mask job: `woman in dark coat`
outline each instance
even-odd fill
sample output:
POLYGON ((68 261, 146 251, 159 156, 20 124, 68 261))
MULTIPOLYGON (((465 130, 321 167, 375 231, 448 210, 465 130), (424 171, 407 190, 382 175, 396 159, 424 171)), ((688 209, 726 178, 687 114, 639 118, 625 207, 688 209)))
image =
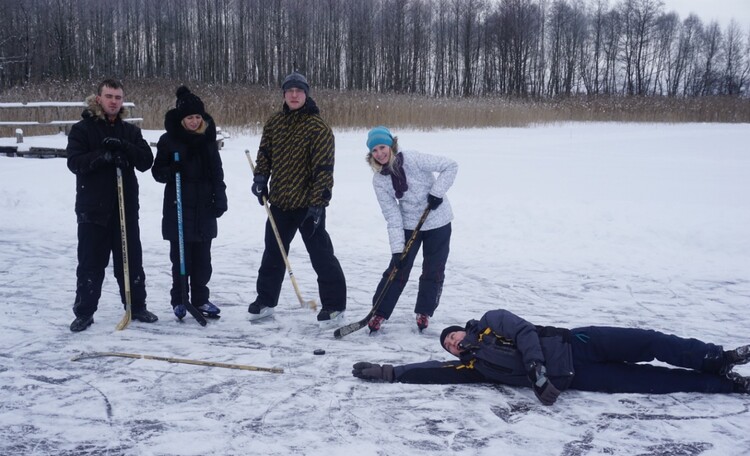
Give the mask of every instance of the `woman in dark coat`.
POLYGON ((216 140, 216 127, 212 118, 205 111, 203 102, 184 85, 177 89, 176 107, 168 111, 165 117, 165 134, 160 137, 152 173, 156 181, 166 184, 164 195, 162 229, 164 239, 170 241, 170 257, 172 264, 172 277, 171 302, 176 316, 181 319, 187 314, 181 298, 181 279, 177 214, 176 173, 180 172, 182 198, 185 265, 186 274, 188 279, 192 304, 207 317, 218 318, 220 310, 209 301, 209 289, 207 285, 212 274, 211 255, 211 242, 217 235, 217 220, 227 209, 226 188, 221 160, 216 140), (175 161, 175 152, 179 153, 179 162, 175 161))

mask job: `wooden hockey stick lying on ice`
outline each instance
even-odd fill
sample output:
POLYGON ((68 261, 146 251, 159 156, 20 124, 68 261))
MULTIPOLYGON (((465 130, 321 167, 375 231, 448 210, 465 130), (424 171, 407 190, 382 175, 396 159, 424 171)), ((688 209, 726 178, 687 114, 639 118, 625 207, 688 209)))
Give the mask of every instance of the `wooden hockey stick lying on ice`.
POLYGON ((71 361, 76 361, 84 359, 100 357, 109 357, 107 356, 164 361, 172 363, 179 363, 215 367, 244 370, 277 373, 283 373, 283 368, 272 368, 238 364, 231 364, 219 362, 197 360, 185 359, 139 354, 116 352, 83 352, 71 358, 71 361))

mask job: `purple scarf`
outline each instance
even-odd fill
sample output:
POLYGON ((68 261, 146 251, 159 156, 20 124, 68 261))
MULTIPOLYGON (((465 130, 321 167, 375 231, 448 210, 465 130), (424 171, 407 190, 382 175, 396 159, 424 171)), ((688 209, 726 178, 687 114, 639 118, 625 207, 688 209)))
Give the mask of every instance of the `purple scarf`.
POLYGON ((403 154, 397 153, 393 165, 393 171, 392 173, 389 167, 383 167, 380 172, 383 175, 390 175, 396 198, 398 199, 403 198, 404 192, 408 190, 408 185, 403 166, 403 154))

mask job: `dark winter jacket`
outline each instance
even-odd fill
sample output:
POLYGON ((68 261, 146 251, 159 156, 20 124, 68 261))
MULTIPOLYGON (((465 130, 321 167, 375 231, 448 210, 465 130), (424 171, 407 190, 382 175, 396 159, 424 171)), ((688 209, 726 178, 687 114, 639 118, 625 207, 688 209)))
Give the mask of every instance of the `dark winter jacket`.
POLYGON ((569 329, 550 327, 536 326, 508 311, 501 309, 487 312, 479 321, 473 320, 466 323, 466 336, 460 344, 462 351, 459 362, 440 363, 435 361, 395 367, 395 381, 410 383, 465 383, 486 381, 518 386, 530 386, 528 375, 529 365, 535 361, 543 362, 546 367, 548 377, 559 390, 567 389, 572 381, 574 373, 569 329))
POLYGON ((292 112, 285 103, 283 110, 273 115, 265 124, 258 152, 256 174, 271 176, 269 198, 270 203, 284 210, 290 210, 316 206, 328 206, 332 195, 334 160, 334 135, 326 123, 320 118, 318 109, 313 99, 308 97, 303 107, 292 112))
POLYGON ((67 154, 67 166, 76 176, 76 196, 75 211, 79 223, 93 223, 106 226, 118 212, 118 195, 115 165, 102 160, 105 151, 101 144, 104 137, 116 137, 122 141, 131 166, 122 169, 126 219, 137 220, 139 208, 139 188, 134 168, 144 172, 150 168, 153 162, 153 155, 149 146, 142 136, 140 128, 122 120, 126 112, 123 108, 114 122, 110 123, 95 100, 95 96, 90 96, 87 100, 89 107, 81 113, 83 119, 73 126, 68 137, 67 154))
POLYGON ((216 129, 213 119, 207 114, 203 117, 207 127, 203 134, 189 133, 182 125, 176 110, 172 109, 165 115, 165 125, 166 133, 161 136, 157 145, 157 153, 152 172, 156 181, 166 184, 164 194, 162 228, 163 239, 178 242, 176 183, 173 165, 175 152, 179 153, 181 168, 181 185, 184 238, 186 242, 198 242, 210 240, 217 236, 217 220, 227 209, 226 189, 222 164, 216 140, 216 129))

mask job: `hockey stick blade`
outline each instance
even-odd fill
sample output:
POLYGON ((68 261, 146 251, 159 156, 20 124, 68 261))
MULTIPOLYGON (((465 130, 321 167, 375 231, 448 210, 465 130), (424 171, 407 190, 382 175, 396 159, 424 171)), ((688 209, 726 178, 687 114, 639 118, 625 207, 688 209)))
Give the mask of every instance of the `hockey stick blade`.
POLYGON ((116 327, 116 330, 122 330, 128 327, 131 322, 131 309, 127 308, 125 313, 123 317, 116 327))
POLYGON ((193 306, 193 304, 186 300, 184 303, 187 310, 195 319, 201 326, 207 326, 207 320, 199 310, 193 306))
POLYGON ((340 339, 345 336, 352 333, 357 331, 365 327, 371 317, 372 313, 371 311, 365 318, 349 324, 339 328, 334 331, 334 336, 336 339, 340 339))
POLYGON ((316 311, 317 309, 317 304, 315 300, 310 300, 304 301, 306 300, 300 300, 300 302, 301 308, 306 309, 311 309, 312 311, 316 311))

